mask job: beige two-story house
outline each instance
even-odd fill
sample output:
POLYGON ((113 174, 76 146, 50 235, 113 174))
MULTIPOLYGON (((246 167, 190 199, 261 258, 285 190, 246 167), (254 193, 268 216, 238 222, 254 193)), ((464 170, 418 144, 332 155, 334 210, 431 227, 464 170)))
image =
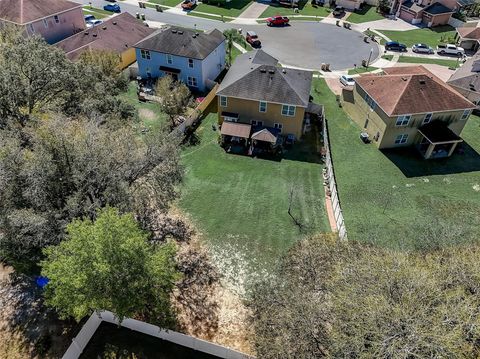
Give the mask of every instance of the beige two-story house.
POLYGON ((355 110, 351 117, 362 127, 379 149, 383 149, 407 146, 416 146, 425 159, 449 157, 454 151, 458 143, 462 142, 460 135, 475 105, 420 65, 415 67, 400 67, 384 69, 384 75, 372 75, 362 76, 356 79, 353 94, 355 110))
POLYGON ((278 67, 278 60, 261 50, 256 50, 238 56, 217 90, 219 124, 228 122, 227 126, 222 126, 222 130, 231 133, 254 139, 261 137, 273 140, 279 135, 294 135, 296 139, 300 138, 309 124, 306 115, 307 109, 313 105, 309 102, 312 79, 312 72, 278 67))

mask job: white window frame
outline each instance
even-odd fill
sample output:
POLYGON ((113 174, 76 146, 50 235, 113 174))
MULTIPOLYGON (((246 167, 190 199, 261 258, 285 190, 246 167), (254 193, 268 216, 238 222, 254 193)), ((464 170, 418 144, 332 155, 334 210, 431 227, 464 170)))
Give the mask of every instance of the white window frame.
POLYGON ((188 67, 190 68, 194 68, 194 60, 189 58, 188 61, 188 67))
POLYGON ((198 87, 198 83, 196 78, 192 76, 188 76, 187 78, 187 82, 188 86, 193 87, 198 87))
POLYGON ((220 106, 223 107, 227 107, 228 105, 228 98, 225 96, 220 96, 220 106))
POLYGON ((368 106, 370 107, 371 111, 373 111, 376 107, 376 103, 366 92, 365 96, 365 100, 368 106))
POLYGON ((45 28, 48 28, 48 20, 47 19, 43 19, 43 23, 45 28))
POLYGON ((409 135, 407 134, 399 134, 401 135, 397 135, 395 140, 395 144, 405 144, 408 140, 409 135))
POLYGON ((295 116, 296 108, 295 106, 286 104, 282 104, 281 110, 281 114, 284 116, 290 117, 294 117, 295 116), (293 108, 293 112, 291 111, 293 108))
POLYGON ((402 115, 397 117, 395 124, 396 127, 405 127, 409 124, 411 119, 411 115, 402 115))
POLYGON ((268 112, 267 111, 267 102, 263 101, 259 101, 259 112, 264 113, 268 112), (262 111, 262 105, 264 105, 264 109, 262 111))
POLYGON ((274 127, 275 129, 279 129, 280 131, 281 134, 283 129, 283 124, 281 123, 274 123, 274 127))
POLYGON ((141 49, 141 56, 143 59, 150 60, 151 58, 151 54, 149 50, 147 50, 141 49))
POLYGON ((466 121, 470 116, 472 111, 473 110, 467 109, 463 111, 461 118, 462 121, 466 121))
POLYGON ((173 64, 173 56, 170 54, 166 54, 167 65, 168 64, 173 64))
POLYGON ((432 121, 433 113, 427 113, 427 115, 426 113, 422 124, 427 124, 431 122, 432 121))
POLYGON ((54 21, 56 24, 60 23, 60 20, 59 15, 54 15, 54 21))

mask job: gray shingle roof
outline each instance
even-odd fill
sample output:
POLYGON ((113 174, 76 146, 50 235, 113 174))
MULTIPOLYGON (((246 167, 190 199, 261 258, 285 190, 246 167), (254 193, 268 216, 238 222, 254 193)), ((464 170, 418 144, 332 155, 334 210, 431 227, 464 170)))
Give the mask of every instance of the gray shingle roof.
POLYGON ((205 58, 221 44, 226 39, 219 30, 215 29, 208 32, 197 32, 193 30, 184 28, 171 26, 159 30, 135 45, 136 48, 169 54, 201 60, 205 58))
POLYGON ((447 82, 448 84, 462 88, 468 90, 476 91, 480 91, 480 55, 475 55, 475 56, 467 60, 460 68, 455 71, 447 82))
POLYGON ((256 50, 241 55, 237 57, 235 62, 229 70, 219 87, 216 95, 228 96, 258 101, 263 101, 280 103, 306 107, 308 106, 313 72, 287 68, 281 68, 276 66, 278 62, 276 59, 261 50, 256 50))

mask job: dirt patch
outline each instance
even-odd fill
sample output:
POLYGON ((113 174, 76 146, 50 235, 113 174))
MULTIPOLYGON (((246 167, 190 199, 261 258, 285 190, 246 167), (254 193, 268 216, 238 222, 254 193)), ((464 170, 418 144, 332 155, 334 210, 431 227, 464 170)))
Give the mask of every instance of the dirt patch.
POLYGON ((145 120, 154 120, 158 117, 157 116, 154 111, 149 109, 142 108, 138 110, 139 117, 145 120))

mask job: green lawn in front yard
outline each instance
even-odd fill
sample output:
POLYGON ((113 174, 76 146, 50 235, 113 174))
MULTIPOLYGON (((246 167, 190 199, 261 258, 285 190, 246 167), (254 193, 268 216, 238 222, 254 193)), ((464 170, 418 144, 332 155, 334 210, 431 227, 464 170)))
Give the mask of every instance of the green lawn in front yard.
POLYGON ((194 11, 234 17, 238 16, 251 4, 251 0, 231 0, 230 2, 220 1, 211 1, 207 4, 202 3, 195 8, 194 11), (222 6, 217 6, 218 3, 222 6))
MULTIPOLYGON (((286 16, 291 15, 309 15, 313 16, 326 17, 330 14, 331 10, 329 7, 313 6, 310 1, 304 2, 299 2, 299 12, 297 13, 294 12, 294 9, 278 5, 270 5, 260 16, 260 18, 264 18, 273 16, 278 15, 282 15, 286 16)), ((312 17, 312 21, 314 20, 312 17)))
POLYGON ((369 66, 368 68, 361 66, 354 69, 349 69, 348 72, 349 75, 359 74, 362 73, 369 72, 379 69, 376 67, 369 66))
POLYGON ((417 43, 423 43, 428 45, 435 49, 438 44, 452 41, 452 40, 456 33, 454 28, 449 25, 440 26, 429 28, 417 29, 405 31, 378 30, 385 35, 393 41, 397 41, 404 44, 409 47, 417 43))
POLYGON ((181 0, 150 0, 148 1, 157 4, 173 7, 174 7, 183 1, 181 0))
POLYGON ((139 101, 137 96, 136 89, 136 81, 131 81, 128 87, 128 91, 120 95, 120 98, 124 99, 128 103, 132 105, 136 108, 139 119, 142 126, 150 130, 155 130, 159 128, 159 127, 168 123, 168 118, 165 114, 160 111, 158 104, 151 102, 143 102, 139 101))
POLYGON ((455 154, 450 158, 438 160, 422 160, 415 151, 380 151, 372 144, 364 144, 359 137, 361 130, 337 104, 335 96, 326 85, 323 79, 315 79, 312 94, 317 102, 324 104, 329 127, 333 158, 340 199, 350 240, 368 241, 398 249, 422 249, 428 247, 455 244, 459 242, 476 240, 480 238, 480 140, 480 117, 471 116, 463 132, 465 154, 455 154))
POLYGON ((384 19, 384 16, 377 12, 377 8, 375 6, 371 6, 366 4, 364 4, 361 10, 357 10, 349 15, 347 19, 347 21, 351 22, 352 23, 360 23, 378 20, 384 19))
POLYGON ((398 62, 403 63, 409 63, 430 64, 435 64, 443 66, 455 68, 458 66, 459 62, 456 60, 445 59, 441 59, 425 57, 421 57, 407 56, 401 55, 399 58, 398 62))
POLYGON ((85 6, 84 5, 83 10, 84 15, 94 15, 96 19, 100 19, 104 18, 113 14, 113 12, 106 11, 102 9, 93 7, 91 6, 85 6))
POLYGON ((212 126, 217 126, 217 113, 211 113, 205 117, 196 132, 199 142, 192 146, 186 147, 182 153, 182 162, 185 167, 185 179, 181 191, 179 206, 192 220, 211 252, 215 262, 220 267, 220 271, 230 283, 245 279, 246 272, 250 279, 266 270, 271 269, 274 261, 281 255, 297 240, 306 235, 330 230, 326 214, 321 163, 315 149, 315 140, 311 132, 306 141, 299 142, 279 161, 262 159, 227 153, 218 143, 219 132, 217 128, 213 131, 212 126), (297 227, 288 213, 290 192, 293 188, 292 213, 303 225, 302 231, 297 227))

